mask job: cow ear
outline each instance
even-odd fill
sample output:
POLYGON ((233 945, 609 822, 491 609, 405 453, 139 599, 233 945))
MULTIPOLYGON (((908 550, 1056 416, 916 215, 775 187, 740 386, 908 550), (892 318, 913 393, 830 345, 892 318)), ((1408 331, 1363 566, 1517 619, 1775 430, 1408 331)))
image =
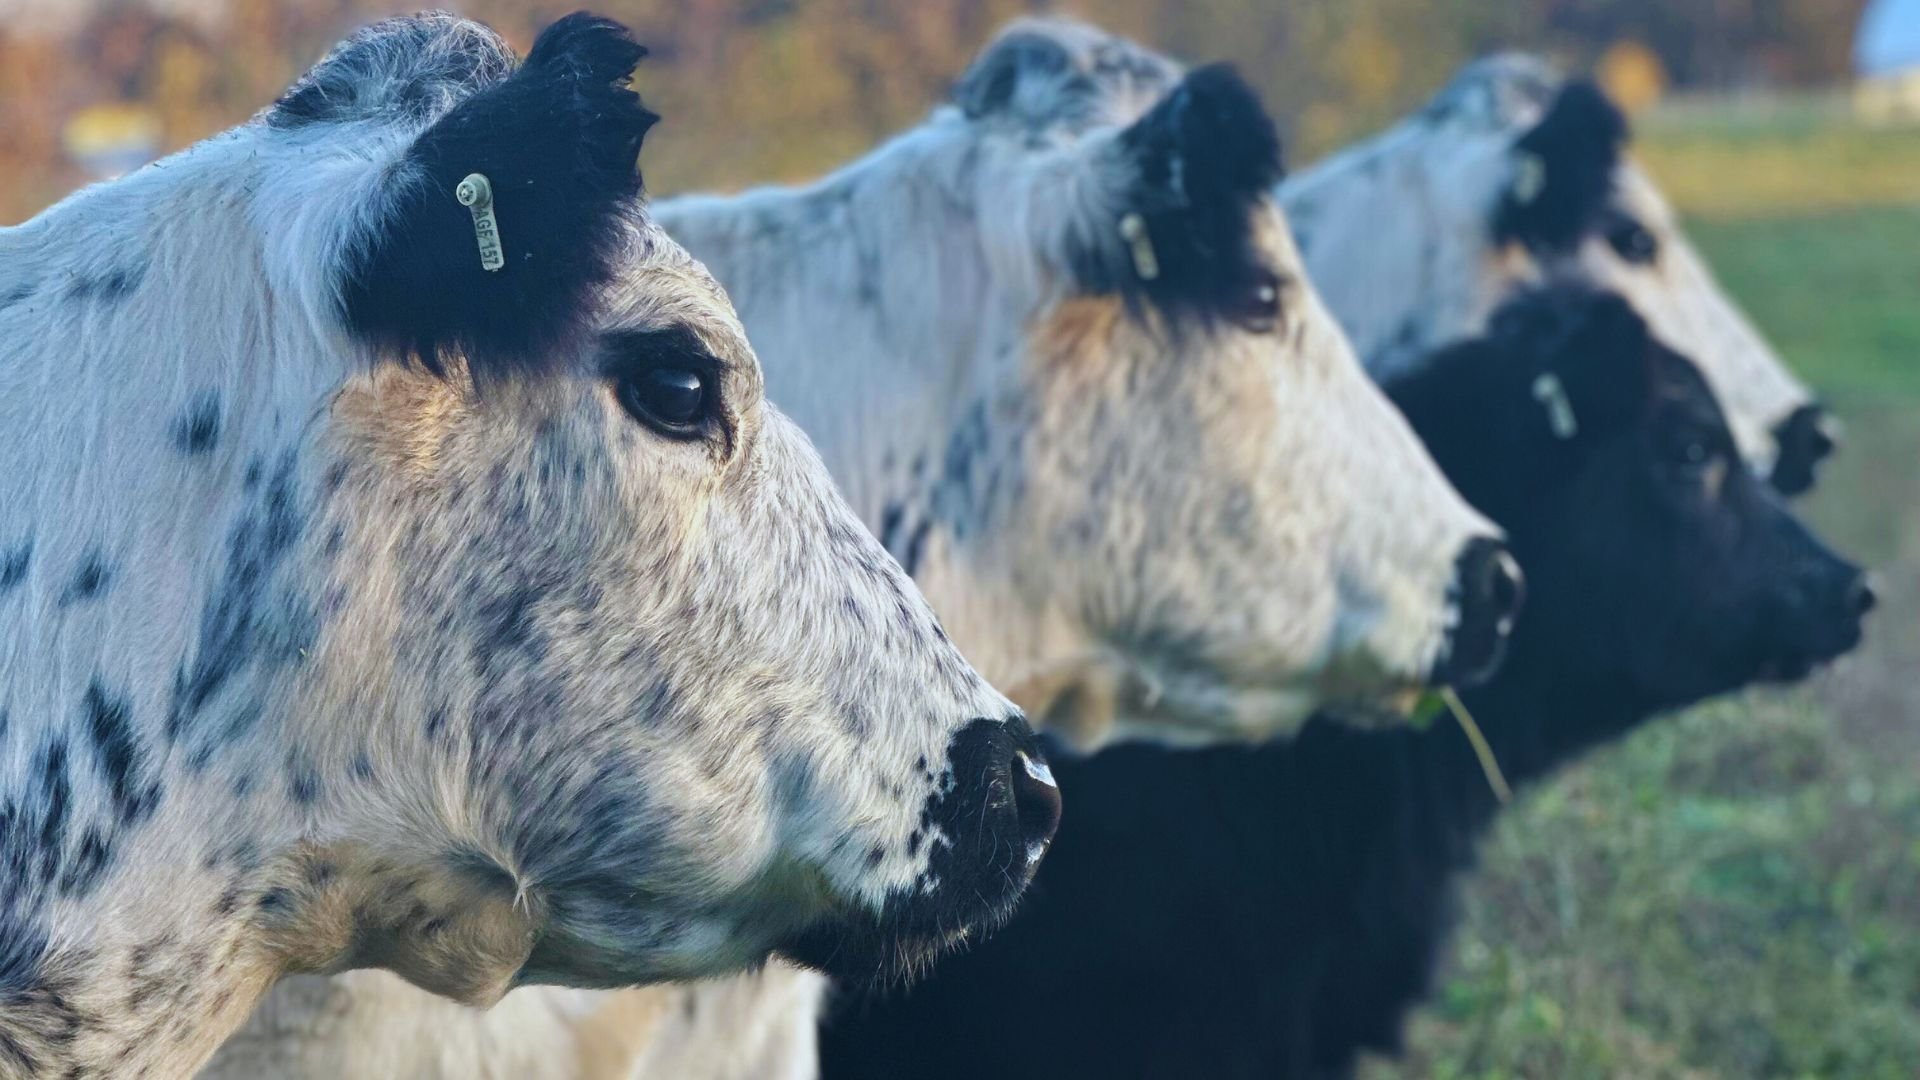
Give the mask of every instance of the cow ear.
POLYGON ((1529 381, 1525 389, 1554 438, 1564 441, 1591 438, 1619 430, 1638 421, 1650 403, 1655 344, 1647 324, 1628 302, 1616 294, 1561 287, 1542 290, 1508 307, 1495 317, 1494 334, 1513 343, 1512 349, 1525 355, 1528 362, 1520 366, 1529 381))
POLYGON ((1056 86, 1060 77, 1071 65, 1071 56, 1061 42, 1034 31, 1013 31, 989 45, 954 85, 952 100, 969 119, 979 119, 1007 110, 1020 97, 1023 87, 1041 85, 1056 86))
POLYGON ((626 84, 645 51, 615 22, 577 13, 545 30, 520 68, 457 104, 417 136, 390 173, 392 190, 365 239, 347 260, 341 292, 346 323, 354 333, 384 350, 439 370, 445 358, 461 357, 477 381, 537 367, 590 329, 594 292, 609 281, 642 192, 637 159, 644 136, 657 119, 626 84))
POLYGON ((1096 246, 1077 269, 1084 285, 1097 290, 1112 289, 1162 305, 1210 310, 1270 276, 1258 254, 1254 210, 1283 176, 1281 143, 1275 125, 1252 88, 1228 65, 1212 65, 1191 72, 1139 120, 1118 134, 1110 150, 1120 158, 1118 204, 1107 242, 1096 246))
POLYGON ((1499 241, 1521 243, 1533 249, 1557 252, 1570 251, 1598 226, 1613 194, 1613 179, 1629 134, 1626 120, 1616 106, 1592 83, 1580 79, 1564 86, 1542 119, 1516 140, 1511 150, 1512 177, 1495 216, 1494 230, 1499 241))

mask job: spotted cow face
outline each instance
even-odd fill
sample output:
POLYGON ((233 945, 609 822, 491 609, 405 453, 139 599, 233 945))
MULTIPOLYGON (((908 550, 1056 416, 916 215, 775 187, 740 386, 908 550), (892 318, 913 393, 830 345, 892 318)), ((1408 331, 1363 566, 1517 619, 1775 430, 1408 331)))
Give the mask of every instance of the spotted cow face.
MULTIPOLYGON (((724 294, 644 213, 635 159, 652 118, 626 84, 643 52, 615 23, 573 15, 545 32, 522 63, 489 31, 446 15, 386 21, 352 37, 252 123, 0 234, 8 388, 0 615, 15 672, 0 714, 57 717, 56 696, 99 701, 100 780, 81 757, 53 795, 28 799, 9 764, 4 812, 32 806, 35 879, 4 891, 5 994, 28 985, 66 933, 102 965, 121 936, 165 928, 146 956, 234 941, 257 972, 383 967, 459 1000, 487 1001, 522 981, 611 986, 750 966, 777 950, 858 978, 898 973, 994 921, 1019 893, 1052 833, 1059 802, 1020 715, 959 656, 913 585, 843 503, 806 438, 762 399, 761 371, 724 294), (85 922, 84 899, 116 911, 112 924, 85 922), (84 841, 96 809, 115 829, 84 841), (56 283, 113 280, 80 296, 56 283)), ((151 1004, 212 1030, 247 1003, 237 988, 209 978, 151 1004)), ((18 733, 61 768, 88 730, 18 733)))
MULTIPOLYGON (((1474 680, 1494 664, 1520 588, 1492 528, 1465 508, 1363 372, 1309 282, 1270 191, 1282 171, 1275 127, 1248 86, 1232 70, 1211 66, 1182 77, 1149 53, 1075 23, 1018 23, 979 59, 958 90, 979 149, 972 196, 1000 290, 1024 289, 1016 390, 984 405, 982 462, 1003 462, 1018 482, 995 484, 983 467, 975 483, 1002 500, 993 517, 1016 527, 954 541, 962 560, 1003 559, 1028 595, 1047 595, 1131 675, 1117 687, 1121 733, 1183 742, 1284 729, 1321 701, 1437 680, 1474 680), (1116 121, 1141 100, 1150 107, 1116 121)), ((1081 686, 1052 702, 1048 724, 1077 731, 1076 711, 1106 712, 1081 686)))

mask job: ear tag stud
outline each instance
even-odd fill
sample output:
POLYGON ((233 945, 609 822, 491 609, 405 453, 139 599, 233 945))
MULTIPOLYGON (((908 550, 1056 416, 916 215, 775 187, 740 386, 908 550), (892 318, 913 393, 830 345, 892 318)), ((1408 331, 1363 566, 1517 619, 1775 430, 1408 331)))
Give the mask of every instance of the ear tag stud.
POLYGON ((1160 275, 1160 269, 1146 222, 1139 213, 1128 213, 1119 221, 1119 233, 1128 242, 1134 267, 1138 276, 1144 281, 1155 281, 1160 275))
POLYGON ((1547 372, 1537 376, 1532 385, 1532 395, 1546 410, 1551 430, 1555 437, 1561 440, 1571 440, 1578 432, 1578 423, 1568 395, 1563 384, 1556 374, 1547 372))
POLYGON ((1537 200, 1545 189, 1547 181, 1547 168, 1543 158, 1534 153, 1523 153, 1518 156, 1517 169, 1513 190, 1513 198, 1520 206, 1529 206, 1537 200))
POLYGON ((500 271, 506 262, 493 205, 493 195, 490 182, 483 173, 471 173, 456 186, 456 199, 471 212, 483 270, 500 271))

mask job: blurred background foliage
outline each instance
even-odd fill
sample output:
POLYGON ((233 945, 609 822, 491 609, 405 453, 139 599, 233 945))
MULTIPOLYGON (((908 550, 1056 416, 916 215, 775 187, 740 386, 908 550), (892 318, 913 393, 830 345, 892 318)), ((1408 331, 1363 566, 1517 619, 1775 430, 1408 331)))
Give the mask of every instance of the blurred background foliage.
MULTIPOLYGON (((1628 97, 1647 87, 1715 88, 1828 84, 1844 75, 1861 0, 1215 0, 1081 0, 1064 8, 1185 57, 1237 60, 1284 114, 1302 160, 1389 119, 1437 87, 1463 60, 1495 48, 1525 44, 1584 66, 1615 49, 1608 70, 1628 97)), ((1023 11, 1057 6, 1015 0, 606 0, 591 7, 631 23, 654 52, 639 84, 666 121, 648 155, 650 179, 662 191, 811 175, 922 116, 997 24, 1023 11)), ((246 118, 353 25, 417 5, 397 0, 0 0, 0 221, 18 221, 85 177, 61 147, 64 125, 88 105, 141 103, 157 122, 159 151, 176 148, 246 118)), ((582 0, 457 0, 448 5, 492 23, 522 48, 543 25, 582 0)))
MULTIPOLYGON (((1463 900, 1464 923, 1433 1004, 1419 1015, 1407 1061, 1370 1065, 1371 1079, 1594 1077, 1920 1077, 1920 652, 1920 342, 1920 127, 1863 120, 1847 92, 1850 44, 1865 0, 1081 0, 1066 9, 1190 60, 1233 59, 1260 85, 1290 134, 1296 165, 1380 127, 1436 90, 1465 59, 1504 46, 1546 51, 1574 70, 1597 70, 1614 94, 1639 107, 1637 151, 1672 197, 1727 287, 1847 424, 1847 443, 1805 509, 1833 541, 1880 571, 1886 600, 1861 653, 1796 692, 1752 692, 1652 726, 1525 796, 1494 833, 1463 900)), ((654 51, 638 84, 665 120, 643 155, 650 186, 660 192, 806 178, 851 158, 925 114, 997 24, 1037 5, 1011 0, 608 0, 588 5, 631 22, 654 51)), ((248 116, 353 25, 413 5, 375 0, 0 0, 0 223, 21 220, 88 177, 65 141, 176 148, 248 116)), ((493 23, 524 49, 539 27, 583 0, 462 0, 452 6, 493 23)))

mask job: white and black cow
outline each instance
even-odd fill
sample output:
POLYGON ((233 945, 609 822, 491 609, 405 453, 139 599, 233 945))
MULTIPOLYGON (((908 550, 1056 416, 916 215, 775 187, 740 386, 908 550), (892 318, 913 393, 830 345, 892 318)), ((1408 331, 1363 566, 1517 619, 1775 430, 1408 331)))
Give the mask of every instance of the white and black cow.
MULTIPOLYGON (((665 201, 655 216, 726 284, 766 362, 771 395, 810 431, 849 498, 915 576, 970 659, 1053 730, 1085 743, 1125 736, 1184 743, 1285 735, 1321 700, 1387 692, 1429 677, 1470 679, 1495 661, 1519 586, 1493 528, 1463 505, 1359 365, 1307 280, 1270 194, 1281 168, 1272 122, 1244 83, 1222 68, 1169 79, 1150 57, 1090 35, 1077 43, 1096 82, 1045 46, 1013 33, 991 45, 959 83, 953 105, 859 162, 811 186, 665 201)), ((548 1041, 553 1010, 524 1006, 511 1018, 466 1017, 374 973, 310 993, 307 1020, 255 1025, 229 1053, 221 1076, 241 1077, 297 1059, 314 1078, 352 1069, 454 1076, 484 1064, 515 1075, 567 1075, 579 1047, 548 1041), (430 1044, 408 1037, 421 1031, 456 1032, 430 1044)), ((587 1034, 654 1016, 636 1066, 647 1077, 808 1076, 819 978, 777 966, 741 984, 616 995, 578 1014, 587 1034)))
POLYGON ((739 970, 779 949, 856 977, 913 966, 1000 916, 1022 889, 1059 809, 1018 714, 962 660, 911 583, 841 500, 798 428, 763 403, 759 366, 721 289, 643 214, 635 158, 653 117, 625 85, 643 51, 615 23, 573 15, 542 34, 523 64, 492 32, 445 15, 388 21, 351 38, 252 122, 0 232, 0 1059, 0 1076, 127 1077, 191 1072, 283 974, 383 967, 436 994, 484 1005, 521 984, 629 985, 739 970))
MULTIPOLYGON (((948 961, 911 994, 847 999, 822 1035, 826 1079, 1092 1076, 1333 1077, 1350 1075, 1361 1050, 1396 1051, 1407 1010, 1423 996, 1452 920, 1452 893, 1500 805, 1464 735, 1449 722, 1424 731, 1367 731, 1319 717, 1296 740, 1250 750, 1119 748, 1055 766, 1076 807, 1019 913, 993 940, 948 961)), ((1874 596, 1859 570, 1825 548, 1741 462, 1730 429, 1700 371, 1654 338, 1620 297, 1556 288, 1518 298, 1494 317, 1489 335, 1440 351, 1394 394, 1460 490, 1504 526, 1529 575, 1530 596, 1500 674, 1464 696, 1509 780, 1528 784, 1659 714, 1751 682, 1795 679, 1855 646, 1874 596)))
POLYGON ((1812 486, 1816 466, 1834 447, 1831 421, 1718 284, 1646 171, 1622 156, 1630 135, 1622 114, 1590 82, 1565 80, 1546 63, 1530 56, 1506 53, 1471 65, 1421 111, 1380 135, 1288 179, 1279 191, 1313 278, 1375 377, 1387 382, 1411 370, 1436 347, 1478 332, 1488 315, 1519 288, 1570 280, 1617 292, 1631 301, 1661 338, 1693 358, 1719 397, 1742 453, 1784 492, 1794 495, 1812 486))

